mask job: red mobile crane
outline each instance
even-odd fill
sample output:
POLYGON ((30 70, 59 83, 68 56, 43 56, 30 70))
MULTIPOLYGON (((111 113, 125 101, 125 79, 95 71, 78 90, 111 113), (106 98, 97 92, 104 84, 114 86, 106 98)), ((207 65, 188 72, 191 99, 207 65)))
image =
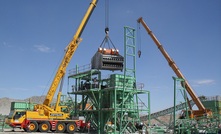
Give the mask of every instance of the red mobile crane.
MULTIPOLYGON (((145 29, 157 46, 158 48, 161 52, 167 61, 169 65, 175 73, 179 79, 180 78, 181 78, 185 80, 185 87, 188 93, 192 99, 195 103, 198 108, 198 110, 192 110, 192 108, 193 107, 189 106, 190 109, 189 114, 190 118, 192 118, 206 115, 210 116, 212 115, 212 111, 210 109, 206 109, 190 85, 181 72, 178 67, 166 51, 156 37, 152 32, 150 29, 147 25, 142 18, 141 16, 140 18, 138 18, 137 22, 142 24, 145 29)), ((138 55, 140 53, 139 51, 138 55)))

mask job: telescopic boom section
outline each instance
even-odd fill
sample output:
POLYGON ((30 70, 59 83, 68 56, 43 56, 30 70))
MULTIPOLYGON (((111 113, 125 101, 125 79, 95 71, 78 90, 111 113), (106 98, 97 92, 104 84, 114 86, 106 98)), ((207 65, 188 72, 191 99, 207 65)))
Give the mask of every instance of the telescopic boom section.
POLYGON ((92 1, 80 24, 72 40, 69 44, 67 48, 66 52, 60 65, 54 78, 49 90, 43 103, 43 105, 49 106, 51 103, 57 88, 63 76, 65 75, 66 69, 73 55, 79 44, 81 40, 81 38, 80 37, 93 11, 96 6, 97 2, 97 0, 92 0, 92 1))
POLYGON ((137 22, 142 24, 143 26, 146 30, 157 46, 158 48, 161 52, 168 62, 169 65, 173 70, 178 77, 184 79, 185 81, 185 87, 187 91, 193 100, 196 104, 199 110, 205 112, 206 112, 206 110, 204 106, 201 102, 197 96, 194 92, 194 91, 186 80, 182 73, 181 72, 178 67, 169 55, 165 50, 161 44, 157 39, 150 29, 141 17, 141 18, 138 19, 137 22))

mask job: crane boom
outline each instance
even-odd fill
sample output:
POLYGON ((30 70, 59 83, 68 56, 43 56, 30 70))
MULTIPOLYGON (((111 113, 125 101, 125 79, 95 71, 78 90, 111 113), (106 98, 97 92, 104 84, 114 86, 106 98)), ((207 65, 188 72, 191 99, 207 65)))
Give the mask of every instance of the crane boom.
POLYGON ((157 46, 158 48, 166 59, 169 65, 178 77, 184 79, 185 81, 185 87, 187 91, 191 97, 192 99, 195 103, 199 110, 200 111, 196 111, 195 114, 201 114, 210 112, 210 110, 206 109, 200 100, 197 96, 192 88, 185 78, 183 74, 181 72, 178 67, 166 51, 156 37, 152 32, 148 26, 147 25, 142 18, 141 16, 137 21, 137 22, 142 24, 145 29, 157 46))
POLYGON ((97 2, 97 0, 92 0, 92 1, 80 24, 72 40, 69 44, 67 48, 66 52, 60 65, 55 76, 49 89, 45 99, 43 103, 43 105, 49 106, 51 103, 57 88, 60 82, 66 71, 66 69, 73 55, 79 44, 81 40, 81 38, 80 37, 93 11, 96 6, 97 2))

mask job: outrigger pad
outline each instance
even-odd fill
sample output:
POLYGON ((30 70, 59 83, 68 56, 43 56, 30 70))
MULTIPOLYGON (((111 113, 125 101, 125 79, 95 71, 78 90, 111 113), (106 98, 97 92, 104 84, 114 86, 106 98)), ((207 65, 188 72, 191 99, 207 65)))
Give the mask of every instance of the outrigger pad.
POLYGON ((92 56, 91 63, 91 67, 92 69, 105 70, 112 70, 110 71, 120 70, 122 71, 123 69, 124 57, 119 54, 110 54, 104 53, 97 51, 93 57, 92 56))

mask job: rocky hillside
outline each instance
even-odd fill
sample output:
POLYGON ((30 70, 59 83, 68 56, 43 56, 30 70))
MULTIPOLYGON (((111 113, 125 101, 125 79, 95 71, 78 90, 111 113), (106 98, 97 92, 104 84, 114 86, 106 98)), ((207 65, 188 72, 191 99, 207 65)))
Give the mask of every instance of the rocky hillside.
POLYGON ((35 103, 39 104, 39 103, 41 104, 45 98, 45 96, 34 96, 23 100, 13 99, 5 97, 6 98, 0 98, 0 114, 4 115, 8 115, 10 111, 11 102, 28 102, 35 103))

